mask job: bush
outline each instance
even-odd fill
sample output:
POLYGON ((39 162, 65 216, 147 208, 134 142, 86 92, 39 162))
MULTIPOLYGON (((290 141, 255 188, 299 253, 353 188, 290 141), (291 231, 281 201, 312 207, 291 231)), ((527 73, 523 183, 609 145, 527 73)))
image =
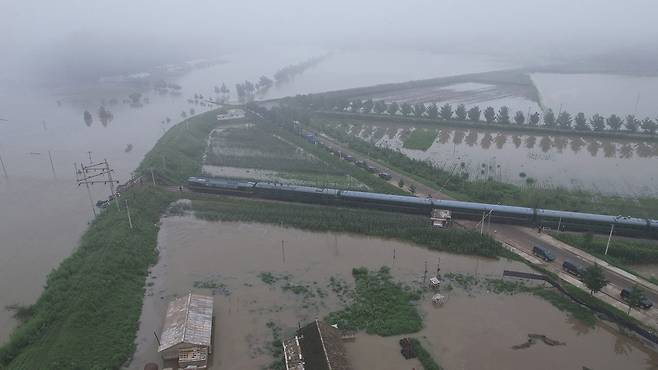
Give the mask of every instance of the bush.
POLYGON ((420 298, 418 293, 393 282, 388 267, 382 267, 379 271, 371 272, 364 268, 354 268, 352 274, 355 280, 355 299, 345 310, 331 313, 325 320, 333 324, 337 323, 341 329, 356 330, 364 330, 368 333, 386 336, 417 332, 422 328, 422 320, 413 302, 420 298))

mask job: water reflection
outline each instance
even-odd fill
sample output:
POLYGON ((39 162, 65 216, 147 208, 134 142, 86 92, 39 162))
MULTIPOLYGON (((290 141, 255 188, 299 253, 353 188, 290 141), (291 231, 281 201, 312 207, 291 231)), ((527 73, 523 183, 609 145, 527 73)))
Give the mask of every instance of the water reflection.
POLYGON ((483 137, 481 141, 481 147, 484 149, 489 149, 493 141, 493 138, 491 133, 489 132, 487 132, 483 137))
POLYGON ((453 137, 453 143, 457 145, 460 145, 463 141, 465 137, 466 133, 465 132, 460 130, 456 130, 453 137))
MULTIPOLYGON (((438 166, 451 171, 462 162, 466 163, 464 173, 473 178, 485 179, 491 177, 524 186, 539 184, 543 186, 561 185, 571 188, 585 188, 614 194, 655 195, 658 188, 658 176, 640 169, 656 165, 647 162, 658 156, 658 143, 647 141, 635 141, 619 138, 555 135, 535 135, 519 132, 509 133, 486 129, 419 128, 437 134, 437 140, 425 151, 412 150, 404 151, 407 156, 424 161, 428 160, 438 166), (629 176, 635 176, 637 181, 628 182, 629 176), (488 164, 495 162, 494 170, 490 170, 488 164), (519 178, 518 173, 525 173, 527 178, 519 178)), ((372 126, 359 134, 364 140, 372 139, 381 145, 400 149, 411 131, 409 125, 393 129, 390 125, 372 126), (370 132, 374 129, 387 133, 381 136, 370 138, 370 132)), ((351 130, 355 134, 361 130, 351 130)))
POLYGON ((477 141, 478 137, 478 135, 477 131, 471 129, 465 139, 468 146, 474 146, 477 141))
POLYGON ((438 134, 439 140, 439 142, 442 144, 447 144, 450 139, 452 130, 447 129, 443 129, 439 131, 439 136, 438 134))
POLYGON ((512 140, 514 144, 517 149, 521 146, 522 142, 522 140, 520 136, 516 135, 514 135, 512 139, 512 140))
POLYGON ((549 151, 551 148, 553 144, 553 143, 550 137, 546 136, 545 136, 541 138, 540 143, 540 147, 543 153, 544 152, 545 153, 549 151))

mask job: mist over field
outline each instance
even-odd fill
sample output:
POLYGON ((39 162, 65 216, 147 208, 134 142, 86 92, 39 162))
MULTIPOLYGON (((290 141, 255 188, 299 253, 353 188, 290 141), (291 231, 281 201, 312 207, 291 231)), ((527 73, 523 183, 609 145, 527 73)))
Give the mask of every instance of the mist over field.
POLYGON ((0 77, 5 81, 28 81, 40 83, 52 83, 68 81, 94 81, 101 76, 133 72, 156 65, 193 59, 217 57, 233 50, 278 45, 314 45, 328 49, 409 48, 445 53, 464 52, 510 57, 527 65, 544 65, 547 61, 594 64, 606 64, 608 68, 631 69, 629 62, 642 72, 655 69, 658 24, 655 19, 656 2, 641 0, 620 2, 606 1, 523 1, 519 0, 487 1, 441 1, 415 0, 400 2, 367 0, 358 2, 343 0, 319 3, 299 0, 267 1, 132 1, 27 1, 5 2, 0 13, 0 47, 4 56, 0 62, 0 77))

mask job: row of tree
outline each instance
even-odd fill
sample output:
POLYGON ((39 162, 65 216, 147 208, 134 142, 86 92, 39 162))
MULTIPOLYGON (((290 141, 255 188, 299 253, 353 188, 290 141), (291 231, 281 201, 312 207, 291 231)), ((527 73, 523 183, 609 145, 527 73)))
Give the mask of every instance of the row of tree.
POLYGON ((312 67, 316 65, 326 58, 328 57, 328 55, 324 55, 309 59, 300 63, 291 65, 284 67, 277 71, 274 75, 274 79, 277 84, 287 82, 292 79, 297 75, 301 74, 307 69, 312 67))
POLYGON ((236 84, 236 91, 238 98, 241 102, 253 100, 257 93, 258 94, 263 95, 274 85, 274 81, 266 76, 262 75, 256 83, 247 80, 243 83, 236 84))
MULTIPOLYGON (((305 101, 318 108, 329 109, 359 113, 370 113, 409 116, 420 118, 426 117, 432 119, 452 120, 504 124, 526 125, 534 127, 540 127, 566 129, 573 129, 581 131, 601 131, 608 130, 617 132, 624 131, 634 133, 642 131, 647 134, 655 135, 658 130, 658 121, 647 117, 642 120, 637 119, 634 115, 628 115, 624 118, 614 114, 606 118, 596 113, 589 118, 581 111, 574 116, 563 110, 556 115, 552 109, 547 109, 542 116, 539 112, 527 113, 519 111, 512 114, 507 106, 501 106, 497 111, 490 105, 483 110, 477 105, 467 109, 464 104, 459 104, 455 108, 449 103, 439 106, 433 103, 428 105, 421 103, 415 104, 403 103, 366 100, 356 100, 350 101, 338 99, 325 99, 319 100, 305 101)), ((305 97, 298 97, 303 103, 305 97)))

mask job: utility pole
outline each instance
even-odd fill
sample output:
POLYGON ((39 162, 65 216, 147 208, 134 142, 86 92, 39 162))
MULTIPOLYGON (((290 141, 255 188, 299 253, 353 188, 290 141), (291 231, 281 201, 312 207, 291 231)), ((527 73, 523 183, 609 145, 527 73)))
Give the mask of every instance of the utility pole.
POLYGON ((53 161, 52 154, 50 150, 48 151, 51 167, 53 174, 54 178, 58 177, 56 175, 56 174, 53 161))
POLYGON ((282 255, 283 261, 285 264, 286 259, 285 258, 285 253, 284 240, 281 241, 282 255))
POLYGON ((128 205, 128 201, 126 198, 125 202, 126 208, 129 224, 130 229, 133 229, 133 224, 132 224, 130 211, 128 205))
POLYGON ((427 273, 428 273, 427 266, 427 261, 425 261, 425 265, 423 279, 423 285, 424 287, 426 283, 427 273))
POLYGON ((150 169, 153 185, 155 186, 156 184, 154 176, 153 168, 150 169))
MULTIPOLYGON (((76 181, 78 185, 86 184, 88 190, 89 186, 98 183, 108 184, 109 182, 111 192, 110 199, 114 199, 118 210, 120 208, 117 195, 114 190, 114 185, 115 181, 112 177, 112 173, 114 170, 110 168, 108 161, 105 159, 103 162, 91 163, 87 166, 81 163, 81 168, 79 171, 76 165, 76 181), (103 177, 107 176, 107 178, 103 177)), ((89 195, 93 206, 93 200, 91 200, 91 194, 89 190, 89 195)), ((120 182, 116 181, 117 185, 120 182)), ((94 210, 94 214, 96 214, 95 209, 94 210)))
MULTIPOLYGON (((98 216, 97 215, 96 212, 96 208, 94 203, 92 197, 89 185, 90 184, 85 182, 85 186, 86 186, 90 203, 94 217, 98 216)), ((79 180, 79 177, 82 173, 82 171, 78 170, 77 165, 75 162, 74 164, 76 179, 77 184, 78 182, 78 186, 81 184, 79 180)))
POLYGON ((4 176, 7 180, 9 178, 7 173, 5 165, 1 155, 0 156, 0 164, 2 168, 4 176))
POLYGON ((609 236, 606 247, 605 251, 605 255, 607 255, 611 240, 611 239, 613 235, 614 228, 614 224, 612 224, 609 236))

